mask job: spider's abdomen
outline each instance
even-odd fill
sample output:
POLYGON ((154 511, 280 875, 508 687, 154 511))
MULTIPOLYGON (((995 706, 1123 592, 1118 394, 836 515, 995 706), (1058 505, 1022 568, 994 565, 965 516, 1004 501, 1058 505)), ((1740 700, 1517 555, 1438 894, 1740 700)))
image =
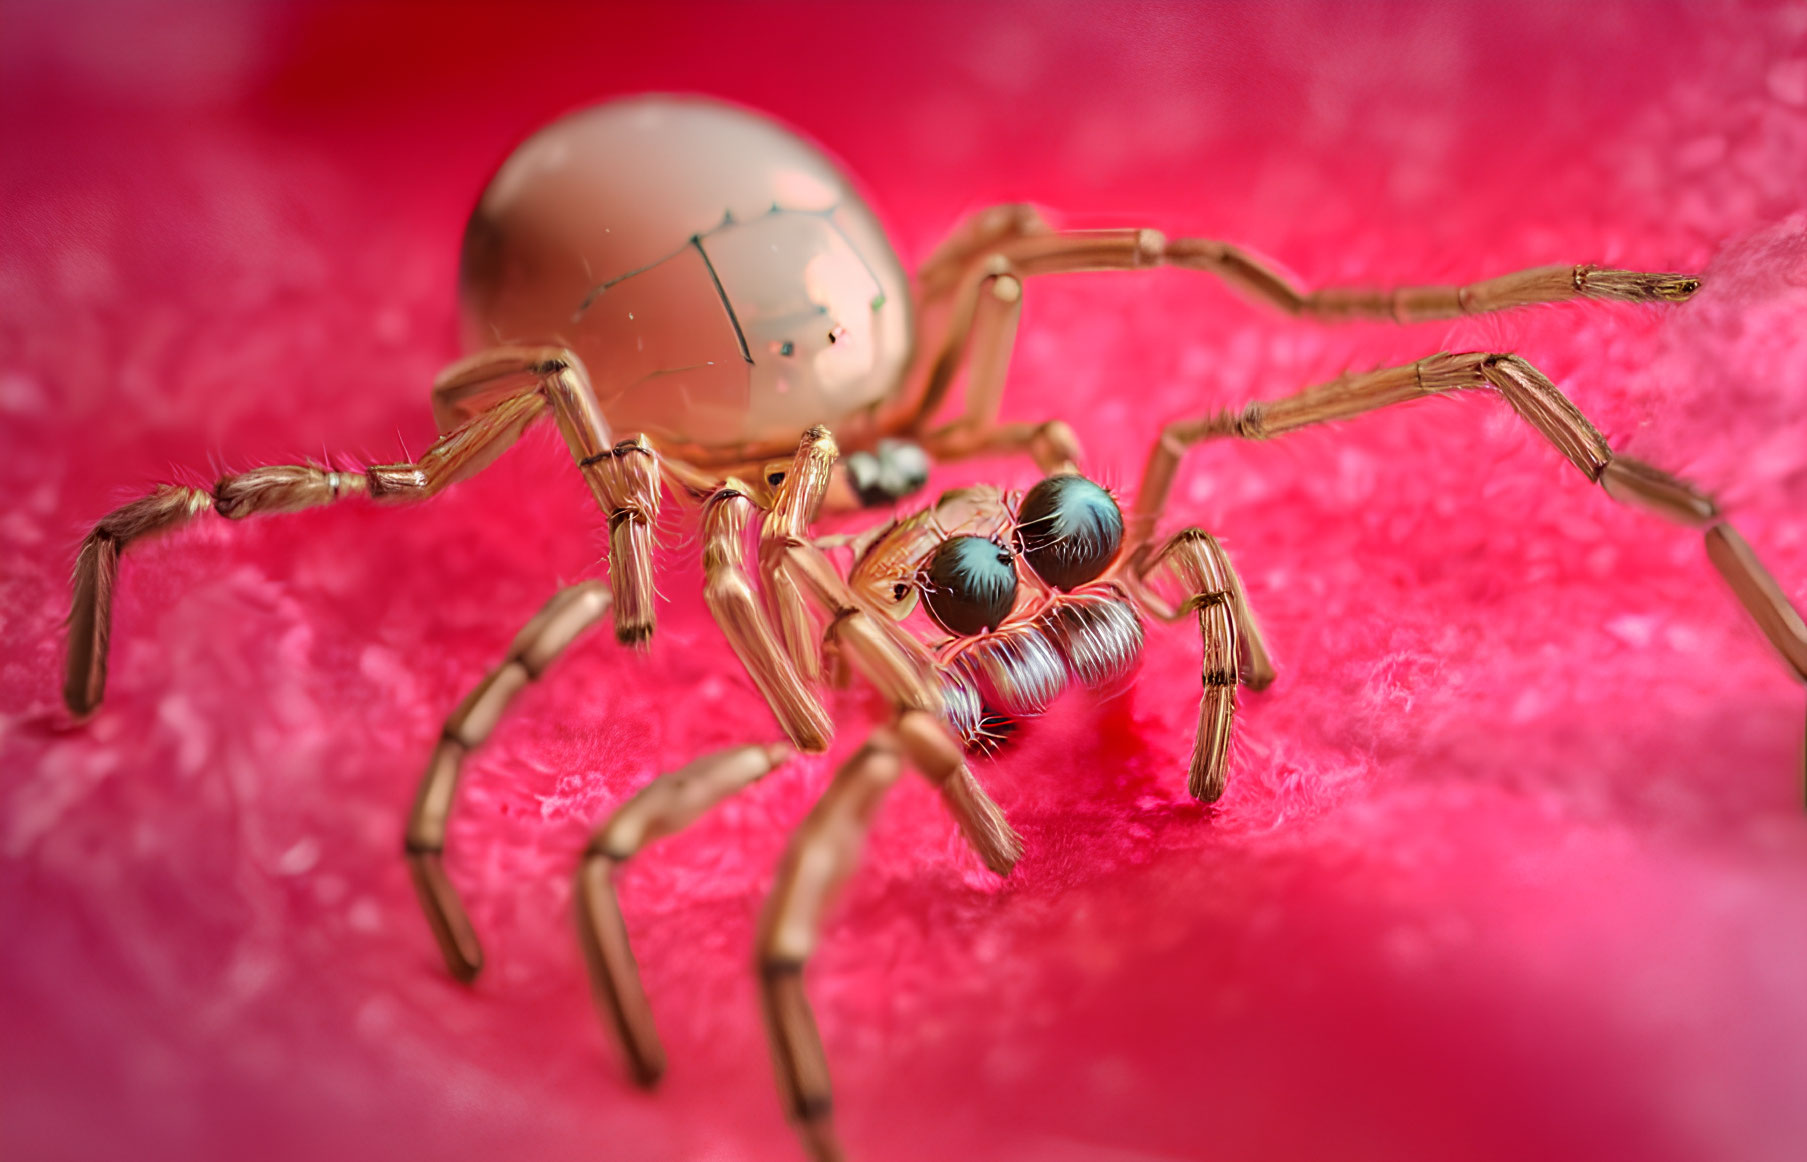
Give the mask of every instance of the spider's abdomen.
POLYGON ((1141 657, 1145 631, 1132 603, 1111 585, 1098 585, 1058 599, 1035 618, 977 638, 940 671, 940 682, 949 726, 966 747, 983 750, 994 749, 1010 720, 1042 714, 1062 692, 1075 685, 1096 689, 1114 688, 1133 673, 1141 657))
POLYGON ((570 115, 540 131, 511 154, 485 190, 467 226, 459 273, 464 341, 472 350, 509 341, 566 346, 583 359, 609 423, 619 434, 641 431, 700 460, 734 458, 750 448, 790 444, 813 423, 836 424, 884 401, 901 381, 913 340, 908 280, 880 225, 843 173, 817 148, 761 116, 706 99, 657 96, 612 102, 570 115))

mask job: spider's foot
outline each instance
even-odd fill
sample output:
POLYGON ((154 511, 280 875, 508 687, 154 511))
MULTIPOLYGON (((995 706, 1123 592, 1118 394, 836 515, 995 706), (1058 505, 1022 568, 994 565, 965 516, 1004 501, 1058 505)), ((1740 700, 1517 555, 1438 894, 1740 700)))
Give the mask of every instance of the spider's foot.
POLYGON ((416 890, 449 972, 462 983, 471 984, 479 974, 484 960, 481 945, 456 893, 443 869, 441 851, 409 848, 407 858, 416 890))
POLYGON ((1636 302, 1682 302, 1692 297, 1701 287, 1703 281, 1697 276, 1674 273, 1649 273, 1633 271, 1603 269, 1583 266, 1576 269, 1575 276, 1576 289, 1585 297, 1636 302))

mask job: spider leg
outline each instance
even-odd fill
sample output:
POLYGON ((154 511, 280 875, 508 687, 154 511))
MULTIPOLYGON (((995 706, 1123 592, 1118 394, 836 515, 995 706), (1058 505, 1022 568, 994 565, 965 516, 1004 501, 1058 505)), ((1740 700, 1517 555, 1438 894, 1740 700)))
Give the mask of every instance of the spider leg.
POLYGON ((710 808, 767 775, 789 757, 791 749, 782 744, 743 746, 715 753, 657 777, 624 803, 591 838, 578 869, 575 896, 579 934, 597 1004, 629 1059, 635 1080, 651 1087, 664 1073, 665 1057, 633 955, 614 884, 615 870, 647 845, 688 827, 710 808))
POLYGON ((222 477, 211 490, 169 484, 106 515, 81 544, 74 571, 64 701, 73 714, 83 718, 96 708, 104 696, 113 599, 121 554, 134 543, 181 527, 209 510, 233 520, 259 514, 293 512, 360 496, 388 504, 426 500, 442 489, 477 472, 518 439, 522 431, 544 413, 547 401, 533 391, 512 395, 442 436, 416 462, 378 465, 359 471, 337 471, 311 464, 266 466, 222 477))
POLYGON ((964 219, 923 262, 916 272, 916 282, 921 303, 925 308, 948 296, 960 282, 973 262, 996 249, 1002 244, 1025 236, 1048 233, 1053 230, 1033 205, 1026 203, 1006 203, 985 208, 964 219))
POLYGON ((1464 285, 1433 285, 1393 288, 1331 287, 1309 290, 1299 288, 1267 262, 1234 245, 1205 238, 1168 238, 1151 228, 1076 231, 1048 231, 1001 239, 994 247, 969 259, 969 263, 987 263, 1002 259, 1023 276, 1093 270, 1116 270, 1171 266, 1212 274, 1259 300, 1294 315, 1328 321, 1355 318, 1376 318, 1404 323, 1492 312, 1532 304, 1583 298, 1626 301, 1685 301, 1699 289, 1700 279, 1694 275, 1617 270, 1582 264, 1562 264, 1532 268, 1464 285))
MULTIPOLYGON (((819 752, 826 749, 833 733, 832 722, 798 672, 791 653, 781 646, 759 603, 746 570, 746 528, 756 506, 732 480, 710 496, 703 509, 705 601, 752 680, 773 711, 788 738, 800 751, 819 752)), ((793 585, 785 591, 800 601, 793 585)), ((804 619, 808 615, 799 608, 796 615, 804 619)))
POLYGON ((651 552, 660 499, 659 455, 644 434, 614 442, 581 362, 571 351, 560 347, 502 346, 479 352, 448 367, 437 379, 434 391, 435 409, 442 423, 458 414, 460 408, 480 405, 511 382, 531 382, 548 403, 579 470, 609 521, 611 580, 617 606, 614 618, 616 637, 624 644, 642 644, 651 638, 655 623, 651 552))
POLYGON ((1451 391, 1481 389, 1496 391, 1590 480, 1601 485, 1615 500, 1650 510, 1678 524, 1703 530, 1707 556, 1763 633, 1798 678, 1807 681, 1807 624, 1745 541, 1724 519, 1715 501, 1688 482, 1632 458, 1614 453, 1604 438, 1554 384, 1528 362, 1514 354, 1444 353, 1410 364, 1347 377, 1271 401, 1252 403, 1239 410, 1167 424, 1149 453, 1126 538, 1131 548, 1147 543, 1163 510, 1182 457, 1193 444, 1216 438, 1266 439, 1310 425, 1349 419, 1386 406, 1451 391))
POLYGON ((1225 788, 1228 752, 1234 720, 1239 657, 1249 686, 1261 690, 1273 679, 1272 665, 1242 594, 1242 587, 1229 558, 1215 538, 1195 527, 1178 532, 1156 553, 1137 562, 1133 572, 1139 584, 1164 568, 1179 578, 1187 597, 1177 608, 1170 608, 1146 587, 1140 594, 1143 603, 1164 620, 1175 621, 1195 610, 1203 644, 1202 669, 1203 693, 1194 750, 1189 766, 1188 792, 1204 804, 1219 800, 1225 788))
POLYGON ((992 871, 1006 875, 1021 855, 1021 842, 966 765, 960 747, 939 720, 944 707, 933 674, 933 660, 921 643, 885 616, 868 610, 849 588, 820 549, 804 541, 787 541, 781 548, 780 567, 829 620, 826 637, 849 666, 878 690, 901 716, 899 733, 910 753, 912 764, 936 787, 969 844, 992 871))
POLYGON ((1204 238, 1169 239, 1153 229, 1058 231, 1049 228, 1025 206, 1003 206, 974 217, 918 271, 918 287, 924 304, 952 299, 939 341, 926 345, 923 384, 906 427, 934 455, 945 458, 1028 449, 1045 471, 1053 471, 1070 447, 1069 463, 1077 463, 1077 447, 1068 432, 1064 449, 1034 425, 998 426, 998 416, 1027 278, 1047 274, 1169 266, 1211 273, 1258 299, 1291 314, 1327 321, 1351 318, 1378 318, 1406 322, 1453 317, 1579 297, 1633 301, 1684 301, 1700 287, 1695 276, 1604 269, 1586 265, 1545 266, 1461 286, 1426 286, 1385 289, 1334 287, 1309 291, 1298 288, 1270 265, 1237 247, 1204 238), (963 416, 938 428, 930 427, 963 363, 969 365, 963 416))
POLYGON ((405 835, 405 851, 421 904, 451 974, 463 982, 474 980, 484 963, 480 943, 442 864, 447 828, 463 763, 470 753, 490 736, 511 701, 585 631, 608 614, 612 604, 610 589, 601 582, 590 580, 560 590, 519 632, 502 663, 482 680, 448 718, 420 784, 405 835))
POLYGON ((826 1055, 803 983, 803 970, 819 942, 823 918, 836 893, 856 867, 864 839, 881 800, 903 771, 905 745, 895 729, 880 727, 839 770, 792 837, 779 866, 758 927, 756 961, 760 996, 782 1099, 814 1162, 834 1162, 845 1157, 832 1126, 832 1094, 826 1055))
POLYGON ((759 559, 761 578, 768 606, 786 653, 805 681, 814 682, 821 676, 821 659, 817 630, 794 580, 779 567, 780 551, 786 540, 804 540, 833 478, 839 450, 827 427, 815 426, 804 432, 789 468, 776 467, 768 475, 765 482, 775 491, 761 531, 759 559))
POLYGON ((1028 453, 1044 473, 1077 472, 1083 454, 1077 437, 1063 421, 999 424, 998 419, 1022 306, 1023 282, 1004 259, 999 258, 976 270, 955 287, 948 325, 931 359, 913 424, 926 452, 936 459, 955 459, 993 453, 1028 453), (921 432, 944 402, 956 374, 964 364, 968 369, 963 416, 946 424, 921 432))
POLYGON ((168 484, 104 517, 81 545, 74 573, 64 700, 78 718, 90 714, 103 698, 113 595, 121 553, 133 542, 178 528, 210 509, 229 518, 297 511, 360 495, 390 503, 424 500, 487 466, 549 407, 581 471, 609 518, 618 638, 627 643, 644 642, 653 633, 652 526, 659 504, 657 456, 644 436, 612 445, 581 363, 562 348, 503 347, 480 353, 447 368, 436 381, 435 396, 442 423, 469 415, 439 438, 417 462, 373 466, 360 472, 337 471, 314 465, 267 466, 223 477, 211 491, 168 484), (440 401, 461 400, 458 408, 440 401))

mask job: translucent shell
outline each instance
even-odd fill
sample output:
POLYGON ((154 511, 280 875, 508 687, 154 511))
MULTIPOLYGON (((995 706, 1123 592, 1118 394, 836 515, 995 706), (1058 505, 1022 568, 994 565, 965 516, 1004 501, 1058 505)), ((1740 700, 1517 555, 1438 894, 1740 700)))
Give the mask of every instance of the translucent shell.
POLYGON ((586 364, 609 424, 620 435, 643 430, 672 450, 688 450, 704 461, 790 450, 800 432, 817 422, 857 432, 856 414, 875 408, 895 393, 911 354, 913 334, 908 280, 879 223, 839 169, 820 150, 762 116, 697 97, 654 96, 611 102, 569 115, 535 134, 506 160, 481 197, 466 228, 459 283, 464 343, 472 350, 509 341, 569 346, 586 364))

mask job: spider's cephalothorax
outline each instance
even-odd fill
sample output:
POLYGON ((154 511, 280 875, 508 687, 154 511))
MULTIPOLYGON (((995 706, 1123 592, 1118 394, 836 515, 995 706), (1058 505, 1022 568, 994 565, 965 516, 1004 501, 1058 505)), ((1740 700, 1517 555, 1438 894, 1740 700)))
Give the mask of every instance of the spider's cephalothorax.
POLYGON ((1561 263, 1458 286, 1298 289, 1263 261, 1227 243, 1148 230, 1060 231, 1024 205, 976 214, 907 279, 883 231, 842 172, 818 149, 760 116, 711 101, 656 96, 617 102, 568 116, 531 138, 498 172, 469 220, 459 282, 471 355, 443 371, 432 392, 441 437, 417 460, 350 471, 306 463, 226 475, 211 489, 167 485, 105 516, 83 543, 75 567, 64 700, 78 717, 96 710, 104 692, 112 596, 123 550, 209 512, 234 519, 363 498, 389 503, 421 501, 483 468, 537 421, 553 420, 607 520, 610 576, 560 590, 444 724, 407 824, 405 851, 424 911, 451 973, 470 981, 482 967, 481 945, 441 862, 460 770, 514 698, 588 628, 609 619, 620 642, 644 645, 654 637, 654 522, 665 494, 699 507, 706 603, 788 742, 739 746, 656 778, 612 814, 585 849, 577 881, 579 929, 598 1001, 641 1082, 656 1080, 665 1065, 614 892, 615 866, 778 766, 794 750, 823 751, 834 728, 818 696, 825 652, 877 689, 893 709, 838 772, 796 834, 777 875, 758 938, 759 986, 785 1104, 817 1159, 836 1158, 826 1062, 801 979, 834 888, 850 872, 871 813, 907 763, 932 782, 981 860, 1003 875, 1022 846, 965 762, 1071 686, 1106 687, 1128 676, 1143 646, 1144 618, 1197 620, 1203 687, 1187 787, 1202 802, 1222 795, 1238 684, 1262 689, 1274 675, 1243 589, 1220 545, 1198 528, 1156 536, 1183 455, 1202 440, 1261 439, 1446 392, 1491 391, 1610 495, 1701 531, 1710 560, 1796 674, 1807 679, 1807 625, 1712 500, 1681 479, 1617 453, 1560 390, 1524 358, 1497 352, 1445 353, 1166 425, 1152 443, 1128 519, 1104 490, 1078 474, 1081 449, 1064 422, 1000 423, 999 410, 1027 279, 1053 273, 1169 266, 1215 275, 1269 306, 1318 320, 1443 318, 1577 298, 1680 303, 1697 291, 1698 278, 1561 263), (1014 503, 993 488, 963 488, 862 538, 844 575, 809 532, 819 508, 885 504, 921 488, 934 458, 1027 452, 1047 476, 1014 503), (968 369, 960 407, 946 407, 960 368, 968 369))

